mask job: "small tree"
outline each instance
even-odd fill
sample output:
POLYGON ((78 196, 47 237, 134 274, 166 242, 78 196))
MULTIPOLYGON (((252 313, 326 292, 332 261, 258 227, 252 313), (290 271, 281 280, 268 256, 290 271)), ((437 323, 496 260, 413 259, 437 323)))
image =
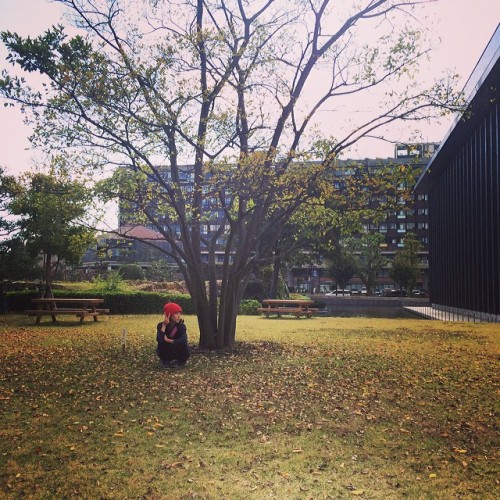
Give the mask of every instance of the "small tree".
POLYGON ((388 261, 381 253, 380 246, 384 239, 383 235, 379 234, 364 234, 358 239, 351 239, 351 245, 355 252, 354 257, 356 264, 356 273, 366 287, 368 296, 372 294, 372 290, 376 283, 378 273, 386 266, 388 261))
POLYGON ((422 244, 413 233, 407 233, 403 242, 404 247, 396 252, 394 259, 390 267, 389 274, 399 286, 400 290, 405 289, 409 294, 414 289, 417 281, 422 271, 422 264, 420 260, 419 253, 422 249, 422 244))
POLYGON ((13 233, 15 233, 18 229, 17 221, 7 218, 10 213, 9 206, 12 200, 12 197, 16 195, 21 188, 17 180, 14 176, 6 175, 4 169, 0 166, 0 240, 9 239, 13 233))
POLYGON ((356 274, 357 268, 357 263, 355 257, 349 250, 342 246, 339 246, 335 252, 329 257, 328 270, 329 274, 333 277, 337 285, 337 288, 344 289, 351 278, 356 274))
POLYGON ((30 279, 37 276, 37 272, 36 261, 27 251, 25 242, 17 235, 19 231, 18 221, 11 217, 10 206, 12 199, 20 192, 21 187, 16 178, 5 174, 4 170, 0 166, 0 314, 6 313, 6 305, 5 290, 8 285, 15 281, 25 279, 30 279))
POLYGON ((91 198, 90 193, 80 182, 72 181, 64 171, 50 174, 34 173, 26 174, 19 184, 22 187, 12 194, 12 200, 8 207, 11 213, 19 217, 20 234, 26 242, 27 250, 34 256, 41 256, 46 296, 52 296, 51 286, 54 274, 63 260, 68 265, 77 265, 86 249, 94 243, 94 231, 84 224, 90 204, 91 198))
POLYGON ((5 292, 6 287, 15 281, 34 278, 39 276, 40 269, 35 259, 27 252, 25 243, 19 237, 14 238, 0 242, 0 314, 4 314, 7 312, 5 292))

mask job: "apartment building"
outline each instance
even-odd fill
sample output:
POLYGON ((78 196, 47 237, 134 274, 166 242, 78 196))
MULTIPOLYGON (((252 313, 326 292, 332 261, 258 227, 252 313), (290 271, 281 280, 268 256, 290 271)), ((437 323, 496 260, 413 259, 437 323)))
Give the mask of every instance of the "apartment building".
MULTIPOLYGON (((382 234, 381 254, 389 260, 393 259, 397 251, 404 247, 404 239, 407 233, 412 233, 422 243, 422 250, 419 255, 423 269, 420 277, 417 282, 417 288, 428 291, 429 283, 428 273, 429 251, 428 195, 425 191, 415 191, 411 200, 406 203, 403 209, 388 212, 384 220, 376 224, 368 221, 364 225, 364 231, 382 234)), ((394 158, 355 160, 340 160, 337 174, 340 178, 356 174, 361 171, 373 171, 391 166, 405 166, 414 170, 417 177, 423 171, 431 157, 439 147, 439 143, 409 143, 395 145, 394 158)), ((324 292, 337 286, 327 272, 320 258, 318 263, 293 269, 288 274, 288 285, 295 289, 309 293, 316 291, 324 292)), ((399 288, 389 274, 389 268, 384 268, 378 274, 377 283, 375 288, 382 293, 384 289, 394 289, 399 288)), ((361 293, 365 287, 359 277, 354 277, 349 281, 348 289, 361 293)))

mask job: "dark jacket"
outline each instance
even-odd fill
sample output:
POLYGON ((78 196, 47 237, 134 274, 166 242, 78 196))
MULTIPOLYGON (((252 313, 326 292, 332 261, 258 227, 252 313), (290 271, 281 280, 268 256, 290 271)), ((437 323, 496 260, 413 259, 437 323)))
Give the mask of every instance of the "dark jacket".
POLYGON ((188 340, 186 327, 183 320, 175 325, 173 323, 169 323, 166 328, 165 333, 160 330, 162 329, 163 322, 158 323, 157 328, 157 337, 158 347, 170 345, 164 339, 164 335, 166 334, 169 339, 173 339, 175 345, 188 345, 188 340), (175 332, 172 334, 173 330, 175 332), (175 330, 175 326, 177 327, 175 330))

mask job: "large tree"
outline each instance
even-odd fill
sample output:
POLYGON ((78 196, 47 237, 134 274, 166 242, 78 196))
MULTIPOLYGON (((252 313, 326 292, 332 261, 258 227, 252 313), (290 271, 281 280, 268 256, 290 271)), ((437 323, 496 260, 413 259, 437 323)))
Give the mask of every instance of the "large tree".
POLYGON ((107 187, 108 194, 128 203, 136 221, 156 227, 170 244, 170 253, 184 275, 197 312, 203 348, 220 348, 234 341, 238 304, 252 269, 272 256, 285 223, 309 197, 318 195, 320 175, 334 168, 337 155, 360 139, 398 120, 420 120, 453 105, 455 100, 448 86, 442 82, 422 89, 415 78, 419 59, 426 54, 420 43, 423 30, 413 11, 430 0, 364 0, 354 4, 332 0, 180 0, 176 2, 152 0, 129 2, 118 0, 57 0, 67 6, 82 34, 69 38, 60 25, 33 40, 8 32, 1 34, 12 62, 29 72, 38 71, 45 75, 45 87, 39 92, 29 89, 20 79, 4 74, 0 82, 2 95, 36 111, 39 126, 34 140, 55 147, 80 147, 78 158, 93 165, 100 163, 119 167, 107 187), (387 91, 372 114, 366 109, 362 121, 337 130, 337 138, 317 142, 318 132, 314 128, 317 111, 331 109, 331 102, 371 92, 382 85, 387 91), (217 275, 216 249, 222 240, 225 249, 221 272, 217 275), (184 189, 181 178, 188 174, 192 189, 184 189), (202 250, 208 251, 208 266, 204 266, 200 257, 202 250), (313 158, 321 160, 306 167, 304 162, 313 158))

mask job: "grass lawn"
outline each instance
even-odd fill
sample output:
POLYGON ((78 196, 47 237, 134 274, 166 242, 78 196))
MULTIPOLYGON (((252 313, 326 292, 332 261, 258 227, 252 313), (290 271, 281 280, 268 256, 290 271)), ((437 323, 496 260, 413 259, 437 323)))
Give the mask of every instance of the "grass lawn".
MULTIPOLYGON (((499 498, 499 351, 500 325, 449 323, 431 321, 342 318, 278 319, 239 317, 237 344, 224 354, 201 352, 194 347, 188 368, 178 371, 161 371, 155 355, 155 325, 161 316, 111 316, 81 324, 74 317, 54 326, 45 318, 38 327, 30 317, 0 316, 0 498, 104 498, 185 499, 189 498, 240 499, 403 498, 434 499, 499 498), (122 351, 121 338, 124 327, 128 333, 126 349, 122 351)), ((197 343, 196 318, 186 317, 191 343, 197 343)))

